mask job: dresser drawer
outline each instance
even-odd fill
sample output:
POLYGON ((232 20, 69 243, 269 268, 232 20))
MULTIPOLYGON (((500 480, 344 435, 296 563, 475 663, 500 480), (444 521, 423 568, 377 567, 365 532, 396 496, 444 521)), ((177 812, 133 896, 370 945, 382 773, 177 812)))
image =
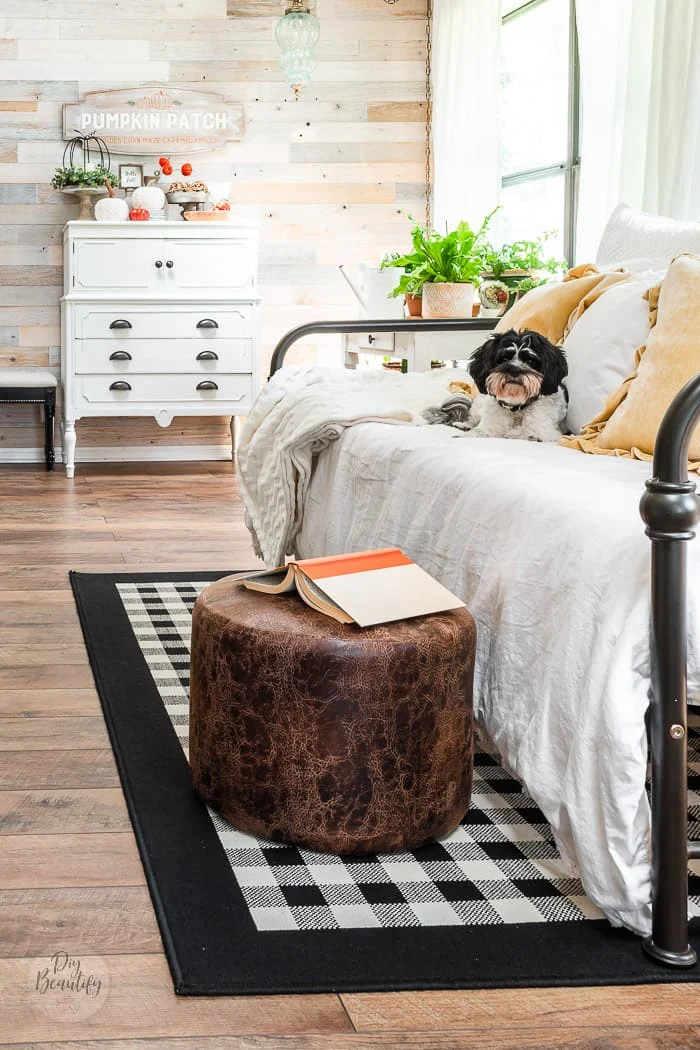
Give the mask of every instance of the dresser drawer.
POLYGON ((118 375, 126 373, 239 373, 253 373, 253 339, 236 339, 218 339, 204 344, 196 339, 162 340, 129 340, 127 345, 116 346, 112 340, 78 340, 74 345, 74 371, 78 374, 93 374, 118 375))
POLYGON ((191 338, 198 341, 210 341, 223 338, 251 338, 255 335, 256 313, 254 306, 227 307, 214 304, 184 309, 158 309, 151 305, 121 303, 123 304, 77 305, 74 309, 74 336, 77 340, 90 339, 108 339, 119 342, 142 339, 178 339, 191 338))
POLYGON ((251 375, 219 375, 213 376, 187 375, 131 375, 125 376, 85 375, 74 378, 77 396, 90 404, 107 405, 187 403, 195 405, 220 402, 234 404, 237 411, 249 407, 253 399, 253 383, 251 375))
POLYGON ((253 293, 255 286, 256 256, 254 242, 246 238, 214 239, 188 237, 160 239, 156 237, 96 237, 74 242, 71 263, 71 292, 88 291, 95 293, 126 292, 133 291, 154 293, 168 297, 179 293, 208 294, 218 290, 233 297, 253 293))

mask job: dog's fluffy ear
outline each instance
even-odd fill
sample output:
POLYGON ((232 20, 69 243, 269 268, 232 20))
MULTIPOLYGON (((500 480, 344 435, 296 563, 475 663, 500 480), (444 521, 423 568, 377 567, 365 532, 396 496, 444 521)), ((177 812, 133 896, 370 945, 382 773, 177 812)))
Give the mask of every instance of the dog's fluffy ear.
POLYGON ((507 332, 495 334, 473 352, 470 359, 469 370, 472 379, 480 393, 486 394, 486 380, 494 364, 496 351, 502 340, 507 336, 512 338, 516 335, 513 329, 507 332))
POLYGON ((543 379, 542 383, 541 394, 546 396, 556 393, 568 372, 568 366, 565 354, 562 348, 553 344, 545 337, 535 331, 528 331, 531 349, 538 354, 542 362, 543 379))

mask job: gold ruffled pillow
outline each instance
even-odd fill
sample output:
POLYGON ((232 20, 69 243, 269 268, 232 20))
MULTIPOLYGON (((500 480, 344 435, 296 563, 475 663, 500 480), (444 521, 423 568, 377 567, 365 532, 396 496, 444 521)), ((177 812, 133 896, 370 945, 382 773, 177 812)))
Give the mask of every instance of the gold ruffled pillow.
POLYGON ((496 326, 496 332, 502 332, 512 328, 516 330, 531 329, 543 335, 554 344, 560 344, 581 314, 610 286, 621 281, 630 279, 630 275, 622 271, 610 273, 600 273, 590 263, 570 270, 561 283, 553 283, 534 288, 520 299, 505 313, 496 326))
MULTIPOLYGON (((608 400, 603 411, 574 437, 563 437, 560 444, 591 453, 651 460, 659 426, 664 414, 674 397, 686 382, 700 371, 700 257, 684 253, 673 261, 661 286, 648 291, 652 326, 647 341, 637 352, 634 371, 608 400)), ((689 469, 700 470, 700 426, 690 438, 689 469)))

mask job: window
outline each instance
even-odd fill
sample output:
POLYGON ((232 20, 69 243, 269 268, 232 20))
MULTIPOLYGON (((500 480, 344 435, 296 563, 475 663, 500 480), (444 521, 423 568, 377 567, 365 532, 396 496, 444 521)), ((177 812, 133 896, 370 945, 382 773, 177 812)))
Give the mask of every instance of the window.
POLYGON ((574 0, 502 0, 502 144, 501 163, 503 208, 498 221, 503 240, 532 239, 547 231, 556 230, 556 236, 549 244, 552 254, 563 256, 573 265, 575 250, 576 191, 579 160, 579 75, 574 0))

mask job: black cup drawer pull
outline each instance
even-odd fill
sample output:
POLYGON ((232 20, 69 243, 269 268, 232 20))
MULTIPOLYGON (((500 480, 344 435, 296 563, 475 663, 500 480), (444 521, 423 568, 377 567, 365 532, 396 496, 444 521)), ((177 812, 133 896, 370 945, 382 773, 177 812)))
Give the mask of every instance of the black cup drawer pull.
POLYGON ((196 390, 199 391, 215 391, 219 389, 217 384, 212 381, 202 381, 197 385, 196 390))
POLYGON ((196 358, 197 361, 218 361, 218 355, 214 352, 210 350, 206 350, 199 353, 196 358))
POLYGON ((132 324, 128 320, 124 319, 114 319, 109 326, 109 330, 124 329, 132 329, 132 324))
POLYGON ((125 381, 116 381, 111 384, 109 388, 110 391, 131 391, 131 387, 129 383, 125 381))
POLYGON ((197 329, 218 329, 219 325, 216 321, 210 318, 204 318, 196 324, 197 329))
POLYGON ((110 361, 131 361, 132 359, 131 354, 123 350, 119 350, 111 354, 109 358, 110 361))

